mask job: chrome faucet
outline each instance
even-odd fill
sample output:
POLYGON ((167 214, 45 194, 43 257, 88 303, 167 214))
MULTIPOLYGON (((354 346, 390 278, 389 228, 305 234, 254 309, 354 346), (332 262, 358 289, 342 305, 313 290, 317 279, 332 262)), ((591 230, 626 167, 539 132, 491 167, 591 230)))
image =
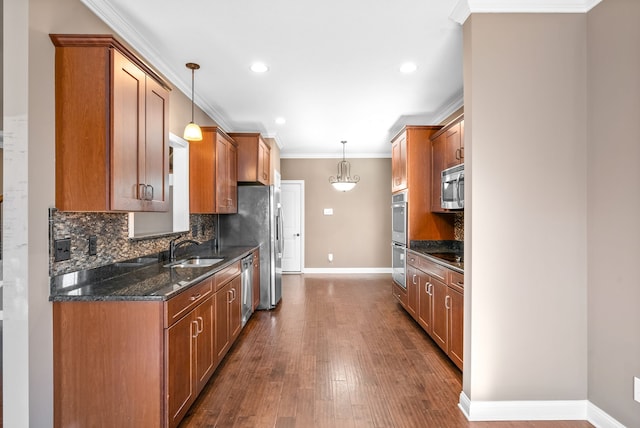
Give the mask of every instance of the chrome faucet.
POLYGON ((176 258, 175 254, 176 250, 184 245, 191 244, 200 245, 200 243, 194 240, 186 239, 182 241, 176 243, 177 239, 172 239, 169 243, 169 261, 173 262, 176 258))

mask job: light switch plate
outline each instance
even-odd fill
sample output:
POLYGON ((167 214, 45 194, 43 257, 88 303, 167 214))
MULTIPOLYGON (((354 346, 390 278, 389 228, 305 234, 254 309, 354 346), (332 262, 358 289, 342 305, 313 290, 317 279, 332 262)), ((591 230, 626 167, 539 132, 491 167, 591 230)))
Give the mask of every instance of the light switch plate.
POLYGON ((324 212, 323 210, 324 215, 333 215, 333 209, 331 208, 324 208, 324 212))
POLYGON ((638 402, 640 402, 640 378, 638 377, 634 377, 634 400, 638 402))

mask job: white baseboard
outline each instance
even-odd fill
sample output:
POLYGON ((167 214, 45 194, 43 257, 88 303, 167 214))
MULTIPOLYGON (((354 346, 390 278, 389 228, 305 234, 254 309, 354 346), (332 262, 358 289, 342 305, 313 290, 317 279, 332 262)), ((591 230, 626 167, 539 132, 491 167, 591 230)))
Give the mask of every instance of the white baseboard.
POLYGON ((541 420, 586 420, 598 428, 626 428, 605 412, 587 400, 528 401, 471 401, 465 393, 461 392, 458 406, 469 421, 508 421, 541 420))
POLYGON ((309 274, 372 274, 392 274, 392 268, 305 268, 302 273, 309 274))
POLYGON ((588 402, 587 409, 587 420, 593 425, 598 428, 625 428, 625 426, 612 417, 597 406, 590 402, 588 402))

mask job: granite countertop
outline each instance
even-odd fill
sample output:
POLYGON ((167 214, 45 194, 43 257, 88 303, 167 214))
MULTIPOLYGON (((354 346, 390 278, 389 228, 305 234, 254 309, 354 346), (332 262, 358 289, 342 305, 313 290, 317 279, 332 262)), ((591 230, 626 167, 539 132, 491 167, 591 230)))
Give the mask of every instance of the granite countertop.
POLYGON ((464 243, 461 241, 410 241, 409 250, 424 256, 430 260, 457 272, 464 274, 464 243))
POLYGON ((49 300, 54 302, 71 301, 156 301, 167 300, 248 255, 258 247, 243 246, 239 247, 225 247, 215 250, 207 244, 180 249, 178 260, 194 257, 209 258, 223 258, 222 261, 211 266, 180 268, 165 267, 169 262, 161 257, 162 253, 115 263, 104 267, 59 275, 51 278, 51 292, 49 300))

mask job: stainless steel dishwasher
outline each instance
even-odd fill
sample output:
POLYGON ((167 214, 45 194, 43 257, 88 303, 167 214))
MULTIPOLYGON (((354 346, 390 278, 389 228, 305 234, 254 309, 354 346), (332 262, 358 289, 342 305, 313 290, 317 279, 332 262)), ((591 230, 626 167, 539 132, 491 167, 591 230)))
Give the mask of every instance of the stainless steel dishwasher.
POLYGON ((249 255, 241 260, 241 271, 242 293, 242 326, 244 326, 250 317, 253 311, 252 302, 253 264, 253 254, 249 255))

